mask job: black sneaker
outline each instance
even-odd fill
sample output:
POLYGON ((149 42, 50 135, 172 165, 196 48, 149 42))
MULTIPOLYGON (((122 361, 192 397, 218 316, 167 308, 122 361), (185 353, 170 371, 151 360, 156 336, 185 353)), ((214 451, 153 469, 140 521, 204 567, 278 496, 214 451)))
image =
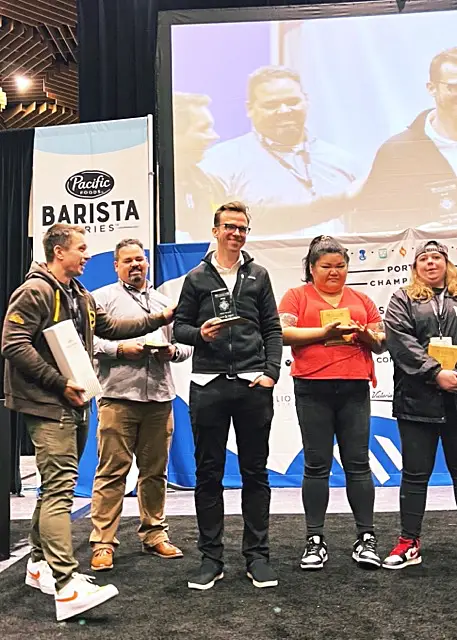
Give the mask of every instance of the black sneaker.
POLYGON ((254 586, 259 588, 270 587, 276 587, 278 584, 277 576, 266 559, 255 559, 247 566, 247 576, 252 582, 254 586))
POLYGON ((203 558, 199 569, 191 578, 188 582, 188 587, 192 589, 205 590, 212 588, 217 580, 221 580, 224 576, 222 565, 218 564, 214 561, 208 558, 203 558))
POLYGON ((353 546, 352 558, 361 566, 365 568, 379 568, 381 565, 381 560, 377 552, 377 540, 374 533, 367 532, 359 536, 353 546))
POLYGON ((308 537, 307 542, 300 564, 301 569, 306 570, 318 570, 323 568, 324 564, 328 559, 327 546, 324 540, 324 537, 320 535, 313 535, 308 537))

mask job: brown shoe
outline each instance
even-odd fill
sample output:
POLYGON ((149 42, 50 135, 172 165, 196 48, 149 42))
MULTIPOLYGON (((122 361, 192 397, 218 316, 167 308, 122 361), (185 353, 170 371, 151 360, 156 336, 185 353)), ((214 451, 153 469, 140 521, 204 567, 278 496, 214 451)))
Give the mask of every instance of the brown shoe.
POLYGON ((95 571, 112 570, 114 565, 113 562, 113 550, 108 547, 100 547, 94 549, 92 554, 91 565, 91 569, 95 571))
POLYGON ((165 559, 179 558, 183 557, 183 552, 169 541, 165 540, 152 546, 143 544, 143 552, 149 554, 153 554, 165 559))

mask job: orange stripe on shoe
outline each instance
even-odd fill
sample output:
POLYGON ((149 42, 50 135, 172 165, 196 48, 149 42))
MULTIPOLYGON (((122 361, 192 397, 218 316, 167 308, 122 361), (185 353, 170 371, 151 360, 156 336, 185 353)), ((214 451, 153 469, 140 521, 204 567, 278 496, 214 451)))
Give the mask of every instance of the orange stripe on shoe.
POLYGON ((75 600, 78 596, 78 594, 75 590, 73 594, 71 597, 65 598, 56 598, 56 602, 63 602, 61 603, 69 602, 75 600))
POLYGON ((38 580, 40 577, 40 572, 34 573, 29 570, 28 572, 31 577, 36 580, 38 580))

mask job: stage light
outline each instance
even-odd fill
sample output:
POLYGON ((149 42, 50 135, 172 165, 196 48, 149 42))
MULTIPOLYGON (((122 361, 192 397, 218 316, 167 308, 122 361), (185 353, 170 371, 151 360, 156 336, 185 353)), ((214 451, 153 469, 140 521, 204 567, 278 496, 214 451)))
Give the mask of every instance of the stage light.
POLYGON ((24 76, 17 76, 16 79, 16 84, 19 91, 26 91, 30 86, 32 82, 32 80, 31 79, 24 76))

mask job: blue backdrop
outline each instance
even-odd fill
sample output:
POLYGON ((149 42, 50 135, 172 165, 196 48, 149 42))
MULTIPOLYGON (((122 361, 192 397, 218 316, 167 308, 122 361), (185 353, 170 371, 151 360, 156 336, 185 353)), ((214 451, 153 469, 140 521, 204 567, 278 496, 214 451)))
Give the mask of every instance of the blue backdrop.
MULTIPOLYGON (((184 487, 193 487, 195 482, 195 467, 193 455, 193 441, 187 403, 179 396, 174 403, 175 428, 171 451, 169 467, 169 481, 184 487)), ((159 246, 157 251, 156 272, 156 283, 159 288, 167 283, 168 290, 179 291, 185 274, 199 263, 210 246, 206 242, 196 244, 169 244, 159 246)), ((372 417, 371 425, 370 450, 385 471, 381 480, 375 476, 375 484, 385 486, 399 486, 401 477, 400 470, 381 443, 387 439, 400 451, 400 440, 395 419, 372 417)), ((284 475, 270 470, 271 485, 275 487, 300 487, 303 471, 303 452, 300 452, 291 463, 284 475)), ((235 488, 241 486, 237 456, 228 450, 224 482, 225 486, 235 488)), ((450 478, 445 465, 443 452, 440 445, 433 475, 431 481, 432 485, 450 485, 450 478)), ((334 459, 331 478, 331 486, 346 486, 343 470, 338 461, 334 459)))
MULTIPOLYGON (((157 249, 155 270, 157 287, 174 293, 173 297, 177 299, 185 274, 199 263, 209 248, 209 243, 175 244, 160 245, 157 249)), ((179 395, 174 402, 174 433, 170 455, 168 476, 171 483, 188 488, 195 486, 195 470, 193 441, 187 404, 179 395)), ((382 468, 382 477, 374 477, 376 486, 399 486, 401 477, 399 468, 382 443, 387 440, 400 452, 400 440, 395 419, 372 417, 370 443, 370 451, 382 468)), ((80 466, 76 495, 90 497, 97 461, 96 440, 97 420, 96 411, 91 414, 89 439, 80 466)), ((284 474, 269 470, 271 487, 301 487, 303 468, 303 452, 301 451, 293 460, 284 474)), ((106 274, 112 272, 112 253, 95 256, 88 264, 84 278, 94 289, 106 283, 106 274)), ((227 456, 224 483, 225 487, 236 488, 241 486, 237 455, 227 449, 227 456)), ((446 467, 443 452, 440 444, 434 471, 430 485, 447 485, 451 483, 446 467)), ((338 461, 334 459, 330 484, 334 487, 346 486, 343 470, 338 461)))

